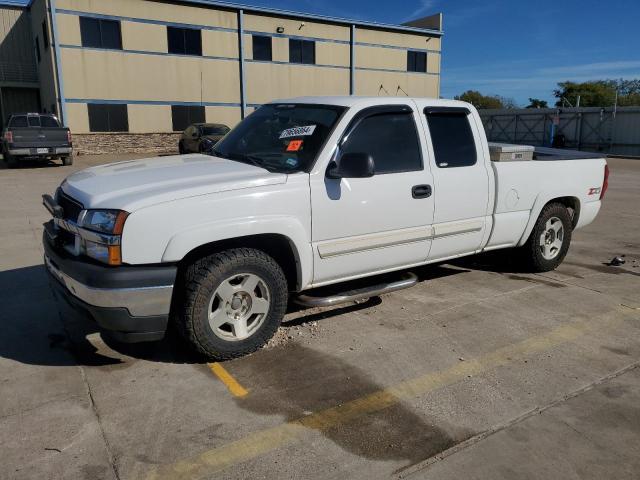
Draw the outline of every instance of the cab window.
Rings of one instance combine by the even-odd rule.
[[[373,157],[376,175],[381,174],[396,173],[423,170],[420,144],[412,112],[411,110],[400,112],[394,112],[374,114],[365,118],[359,122],[353,131],[349,133],[344,144],[341,148],[341,154],[350,153],[368,153]]]

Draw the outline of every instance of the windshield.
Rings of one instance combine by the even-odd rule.
[[[320,150],[345,108],[341,106],[305,104],[268,104],[261,107],[244,120],[217,144],[211,153],[221,157],[248,162],[270,170],[285,172],[305,170],[313,164]]]
[[[229,127],[225,126],[204,126],[202,128],[201,127],[202,135],[206,136],[211,135],[224,135],[230,131]]]

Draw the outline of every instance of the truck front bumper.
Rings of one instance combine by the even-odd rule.
[[[140,266],[104,267],[54,249],[45,233],[43,240],[45,253],[44,262],[50,278],[50,282],[56,296],[75,309],[89,316],[103,329],[108,331],[117,340],[130,343],[159,340],[164,337],[168,321],[174,282],[177,270],[176,266]]]

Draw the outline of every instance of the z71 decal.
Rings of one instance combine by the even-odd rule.
[[[279,138],[280,139],[292,137],[312,135],[317,125],[311,125],[307,126],[294,127],[289,129],[285,129],[281,134]]]
[[[589,189],[588,195],[595,195],[600,194],[601,190],[601,187],[594,187]]]

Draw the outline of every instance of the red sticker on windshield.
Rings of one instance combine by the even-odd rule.
[[[299,151],[303,144],[303,140],[294,140],[290,141],[287,147],[286,151],[292,152]]]

